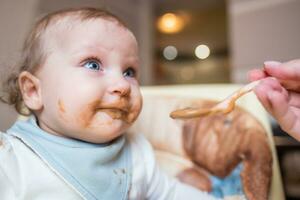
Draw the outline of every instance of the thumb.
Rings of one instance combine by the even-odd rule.
[[[275,61],[270,61],[264,62],[264,69],[267,74],[278,79],[283,80],[289,80],[300,81],[300,59],[296,60],[293,60],[288,62],[282,63]]]

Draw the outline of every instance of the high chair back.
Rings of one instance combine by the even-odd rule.
[[[210,85],[201,84],[197,85],[158,86],[141,87],[144,102],[142,111],[139,117],[129,132],[140,133],[144,134],[154,148],[159,165],[171,176],[177,176],[183,170],[195,165],[194,161],[188,153],[184,143],[185,136],[183,132],[186,122],[182,120],[175,120],[169,117],[169,113],[175,109],[191,106],[192,102],[197,101],[209,100],[219,101],[223,99],[239,88],[242,85],[230,84],[222,84]],[[271,167],[272,173],[269,196],[269,200],[281,200],[285,199],[283,189],[280,171],[275,146],[268,115],[257,99],[255,95],[251,92],[237,101],[237,105],[252,117],[246,118],[245,124],[249,124],[249,129],[252,126],[259,126],[263,129],[269,144],[271,151],[271,156],[273,161]],[[249,118],[254,118],[255,123],[246,122],[253,120]]]

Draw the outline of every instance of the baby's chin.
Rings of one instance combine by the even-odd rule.
[[[128,122],[125,116],[119,113],[102,112],[98,112],[94,117],[89,123],[87,127],[89,129],[95,129],[95,131],[101,131],[106,130],[109,132],[113,131],[114,130],[117,132],[119,132],[126,129],[133,124],[131,123],[133,122]]]
[[[78,138],[81,140],[86,142],[99,144],[108,143],[113,141],[125,134],[125,132],[119,132],[121,133],[117,133],[105,134],[105,135],[97,133],[90,133],[86,134],[84,138]]]
[[[117,119],[107,118],[105,116],[105,119],[102,118],[102,120],[98,119],[93,120],[93,122],[91,122],[90,126],[85,128],[85,129],[81,135],[82,136],[84,136],[79,139],[89,142],[94,143],[105,143],[110,142],[123,135],[127,130],[130,127],[131,123],[130,124],[121,119]]]
[[[116,109],[101,109],[100,111],[96,113],[96,118],[99,122],[100,123],[111,123],[111,124],[117,121],[127,124],[131,125],[136,119],[139,113],[135,110],[133,110],[126,112]]]
[[[110,142],[123,135],[131,125],[133,123],[129,123],[124,120],[123,116],[119,113],[110,113],[110,111],[105,112],[98,112],[90,118],[83,119],[77,119],[73,121],[69,121],[65,127],[61,131],[62,135],[72,138],[87,142],[94,143],[106,143]]]

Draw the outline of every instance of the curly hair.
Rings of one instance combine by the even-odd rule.
[[[78,20],[82,22],[88,20],[101,18],[104,19],[117,22],[121,26],[128,28],[122,20],[121,20],[115,15],[103,9],[95,8],[71,8],[50,13],[45,16],[36,22],[31,30],[28,35],[23,45],[22,53],[20,61],[16,68],[16,71],[12,72],[9,76],[5,78],[2,84],[3,95],[0,96],[1,101],[10,105],[13,105],[18,113],[24,115],[28,115],[32,112],[25,106],[22,96],[18,82],[18,78],[20,73],[24,71],[27,71],[34,74],[39,67],[43,65],[47,57],[47,53],[44,47],[45,46],[43,38],[44,38],[46,32],[54,25],[65,19],[69,20],[69,18],[74,20]]]

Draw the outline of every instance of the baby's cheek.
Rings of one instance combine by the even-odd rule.
[[[59,113],[64,114],[65,112],[65,106],[62,100],[59,99],[58,102],[58,107]]]
[[[126,117],[125,121],[130,124],[133,123],[136,119],[138,115],[137,112],[131,112],[127,115],[127,119]]]
[[[97,108],[96,110],[97,105],[99,105],[100,101],[99,100],[92,102],[85,106],[81,109],[80,108],[80,112],[76,118],[77,124],[85,128],[90,126],[92,121],[95,116],[97,112]]]
[[[66,110],[64,102],[60,99],[59,99],[57,103],[57,105],[58,115],[60,119],[66,122],[68,121],[67,118],[66,114]]]
[[[140,112],[142,108],[142,98],[138,98],[134,105],[133,107],[132,105],[132,108],[128,114],[127,119],[126,117],[126,122],[128,123],[132,123],[136,120],[139,115]]]
[[[70,107],[68,110],[65,103],[63,100],[59,99],[57,104],[57,108],[60,119],[64,121],[66,123],[75,123],[77,127],[78,126],[84,128],[89,127],[92,120],[96,112],[95,105],[98,105],[99,101],[96,101],[89,104],[85,106],[80,107],[77,105],[72,105],[75,107]]]
[[[76,121],[79,126],[85,127],[89,127],[90,125],[91,119],[93,115],[93,112],[89,110],[83,110],[78,116],[77,118],[76,116]]]

